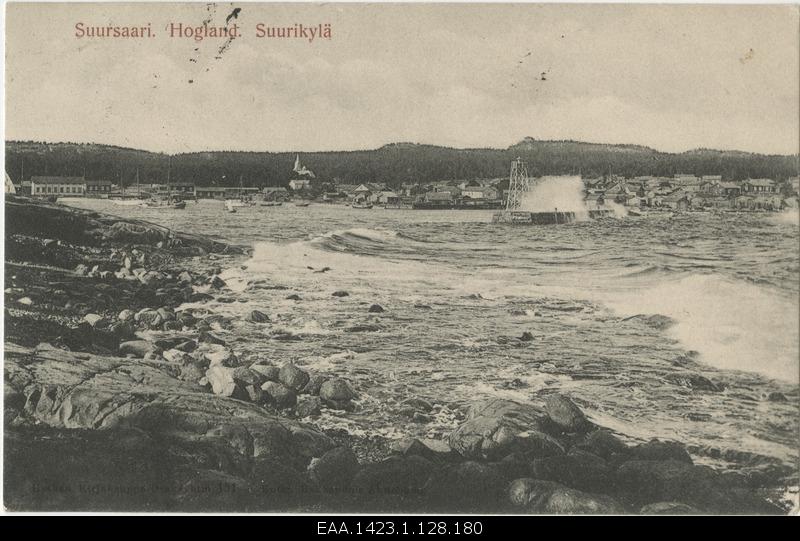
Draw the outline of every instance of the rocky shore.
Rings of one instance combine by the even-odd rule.
[[[306,423],[326,409],[352,411],[357,397],[350,383],[336,374],[316,373],[269,355],[243,355],[228,344],[224,332],[231,322],[203,307],[204,302],[230,295],[220,271],[243,262],[249,248],[178,233],[156,225],[10,196],[6,196],[5,327],[5,506],[11,510],[254,511],[336,512],[631,513],[660,514],[709,513],[785,514],[788,510],[780,497],[785,487],[797,484],[796,471],[768,463],[737,472],[721,472],[696,463],[681,443],[658,440],[632,445],[591,422],[567,395],[544,394],[532,405],[494,399],[473,403],[458,428],[441,440],[404,439],[391,441],[320,430]],[[269,315],[255,310],[246,315],[250,325],[270,325]],[[410,414],[423,416],[430,405],[407,403]]]

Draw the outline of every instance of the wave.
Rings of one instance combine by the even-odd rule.
[[[769,287],[756,285],[745,281],[726,278],[716,274],[692,274],[676,280],[654,283],[643,289],[604,295],[603,303],[623,315],[658,314],[669,317],[677,322],[667,332],[687,348],[699,352],[703,362],[718,368],[759,373],[771,378],[798,383],[798,329],[800,322],[798,315],[798,299],[789,297]]]

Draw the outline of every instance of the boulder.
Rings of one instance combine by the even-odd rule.
[[[607,496],[592,494],[569,488],[554,482],[529,478],[521,478],[512,482],[508,488],[508,497],[512,507],[528,513],[569,514],[618,514],[625,513],[626,509],[615,500]]]
[[[149,308],[145,308],[137,313],[134,317],[135,321],[142,327],[153,329],[158,328],[164,321],[161,315],[155,310]]]
[[[724,390],[724,385],[717,384],[702,375],[690,372],[684,372],[665,375],[665,379],[670,382],[690,389],[695,390],[714,392],[720,392]]]
[[[326,405],[334,409],[346,409],[350,406],[350,401],[356,397],[355,394],[344,379],[338,378],[333,378],[324,382],[321,386],[319,395]]]
[[[215,289],[221,289],[225,287],[226,287],[227,283],[218,276],[214,276],[210,281],[210,286]]]
[[[322,386],[330,377],[325,375],[319,374],[314,374],[310,376],[308,381],[305,385],[300,392],[303,394],[315,395],[319,395]]]
[[[250,365],[250,369],[255,371],[259,373],[265,380],[269,381],[278,382],[280,369],[278,367],[270,365],[258,364],[257,363]]]
[[[287,295],[286,300],[290,300],[299,301],[301,300],[301,297],[299,295],[295,294],[292,294],[288,296]]]
[[[198,340],[202,342],[213,344],[225,346],[226,342],[212,333],[207,331],[204,331],[200,333]]]
[[[418,456],[411,456],[407,457],[391,456],[381,461],[364,465],[355,476],[352,482],[353,489],[364,496],[362,505],[365,509],[372,510],[386,511],[391,509],[408,510],[410,505],[415,504],[419,506],[424,487],[431,474],[437,469],[430,461]]]
[[[349,487],[352,480],[358,471],[359,467],[358,461],[354,453],[348,447],[337,447],[328,451],[319,458],[313,458],[308,468],[309,477],[323,489],[329,491],[343,490]]]
[[[567,455],[558,455],[537,459],[532,462],[530,471],[533,477],[537,479],[553,481],[577,489],[598,492],[606,491],[612,480],[612,472],[605,460],[591,453],[578,449],[571,449]]]
[[[385,310],[381,305],[377,304],[373,304],[369,307],[368,312],[371,313],[381,313],[385,312]]]
[[[268,315],[258,310],[252,310],[248,315],[246,319],[248,322],[257,323],[265,323],[270,321]]]
[[[191,284],[193,280],[191,274],[187,271],[182,271],[178,276],[178,281],[182,283],[187,283]]]
[[[686,515],[701,514],[700,511],[686,504],[679,502],[672,501],[670,502],[659,502],[643,506],[639,511],[640,514],[647,515]]]
[[[233,376],[234,369],[218,365],[213,365],[205,373],[206,378],[212,387],[212,392],[217,395],[225,397],[232,397],[235,395],[242,395],[241,389],[238,388]]]
[[[92,327],[96,327],[101,326],[106,322],[103,316],[96,314],[91,314],[91,313],[84,316],[83,320],[87,322]]]
[[[128,309],[125,309],[120,312],[118,316],[118,320],[123,321],[128,321],[134,318],[134,314],[135,315],[133,311]]]
[[[307,372],[301,369],[292,363],[287,363],[282,366],[279,371],[279,381],[289,388],[296,392],[301,390],[309,381],[309,376]]]
[[[432,509],[445,512],[491,512],[499,509],[504,481],[498,470],[493,466],[473,461],[466,461],[458,464],[447,466],[433,473],[426,483],[423,489],[425,493],[427,503]]]
[[[631,454],[631,449],[623,442],[609,431],[604,429],[599,429],[589,433],[579,442],[575,445],[579,448],[594,454],[608,461],[619,461],[622,457],[626,457]]]
[[[132,355],[138,358],[142,358],[149,353],[153,352],[155,348],[154,344],[145,340],[134,340],[130,341],[122,342],[119,347],[119,353],[124,356],[127,355]]]
[[[345,297],[349,296],[349,293],[346,291],[336,291],[332,293],[333,298],[334,297]]]
[[[582,432],[586,431],[590,428],[590,424],[580,409],[574,404],[570,398],[559,394],[550,395],[545,398],[545,409],[550,419],[559,427],[567,432]]]
[[[674,460],[689,464],[693,463],[692,459],[682,444],[677,442],[661,441],[653,439],[649,442],[635,446],[630,450],[632,458],[638,460],[653,460],[657,461]]]
[[[299,418],[311,417],[319,415],[321,412],[322,402],[320,398],[316,396],[308,396],[300,399],[297,404],[295,410],[296,416]]]
[[[288,388],[280,383],[270,381],[266,381],[261,387],[265,394],[265,398],[266,402],[279,409],[285,409],[295,406],[297,398],[293,390]]]
[[[449,435],[450,447],[467,459],[484,458],[490,460],[498,460],[512,453],[518,452],[529,454],[532,458],[555,455],[564,453],[564,449],[558,441],[541,431],[543,414],[534,407],[500,399],[491,399],[472,406],[467,415],[467,420]]]

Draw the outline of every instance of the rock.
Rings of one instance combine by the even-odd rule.
[[[264,313],[257,310],[253,310],[248,314],[247,318],[246,318],[248,322],[257,323],[264,323],[270,321],[269,317]]]
[[[462,463],[445,467],[431,475],[424,487],[427,504],[438,511],[463,513],[480,511],[485,512],[495,511],[499,508],[504,482],[498,470],[492,466],[472,461],[467,461]]]
[[[534,478],[552,481],[577,489],[591,491],[605,491],[612,480],[612,472],[605,460],[591,453],[578,449],[571,449],[567,455],[557,455],[534,460],[531,466],[531,473]]]
[[[276,366],[259,364],[251,364],[250,369],[257,372],[262,375],[263,378],[268,381],[278,382],[280,369]]]
[[[379,325],[361,324],[363,325],[355,325],[347,327],[343,330],[346,332],[378,332],[382,330]]]
[[[279,381],[289,388],[296,392],[301,390],[309,381],[309,374],[292,363],[287,363],[282,366],[279,371]]]
[[[787,402],[787,398],[786,397],[783,393],[779,392],[770,392],[767,396],[767,400],[773,402]]]
[[[204,331],[200,333],[198,340],[202,342],[224,346],[226,345],[226,342],[222,339],[211,333],[212,332]]]
[[[102,326],[106,322],[103,316],[96,314],[88,314],[82,319],[85,321],[92,327]]]
[[[119,347],[119,353],[122,355],[126,355],[130,354],[138,358],[142,358],[149,353],[153,352],[155,350],[155,346],[150,342],[143,340],[133,340],[131,341],[122,342]]]
[[[429,415],[419,412],[414,412],[412,416],[412,421],[416,423],[425,424],[433,422],[433,417]]]
[[[305,385],[300,392],[303,394],[315,395],[319,395],[321,387],[330,377],[325,375],[319,374],[314,374],[310,376],[308,381]]]
[[[437,453],[424,444],[419,439],[407,437],[393,442],[390,446],[390,450],[394,453],[404,456],[410,456],[414,455],[422,457],[433,462],[438,462],[441,458]]]
[[[166,307],[159,307],[156,311],[162,318],[163,322],[172,321],[176,319],[174,312],[170,309]]]
[[[210,366],[236,367],[238,364],[238,358],[231,349],[222,346],[214,345],[212,349],[206,349],[201,355],[208,361]]]
[[[321,384],[320,391],[320,397],[326,405],[334,409],[347,409],[350,401],[356,397],[355,393],[351,389],[346,381],[340,378],[333,378]]]
[[[377,304],[374,304],[369,307],[368,313],[381,313],[385,312],[385,310],[381,305]]]
[[[349,293],[346,291],[336,291],[332,293],[333,298],[334,297],[345,297],[349,296]]]
[[[191,284],[193,280],[191,275],[188,271],[184,271],[179,274],[178,279],[179,283],[187,283]]]
[[[456,452],[469,459],[482,458],[493,460],[498,460],[512,453],[517,452],[528,454],[531,458],[548,456],[564,453],[564,449],[558,441],[543,432],[543,413],[534,407],[500,399],[491,399],[471,406],[467,416],[467,420],[451,433],[448,440],[450,445]]]
[[[545,409],[550,419],[562,429],[568,432],[580,432],[585,431],[591,426],[582,411],[567,397],[559,394],[550,395],[545,398]]]
[[[519,340],[525,342],[534,340],[534,336],[530,332],[526,331],[522,333],[522,334],[519,338]]]
[[[286,300],[290,300],[299,301],[301,300],[301,297],[299,295],[295,294],[292,294],[288,296],[287,295]]]
[[[624,506],[609,496],[592,494],[569,488],[554,482],[528,478],[521,478],[512,482],[508,489],[509,500],[513,506],[530,513],[567,514],[622,514],[627,512]]]
[[[165,360],[169,362],[174,362],[183,364],[195,360],[186,353],[175,349],[170,349],[165,351],[161,354]]]
[[[328,451],[319,458],[313,459],[308,467],[309,477],[325,490],[331,491],[342,490],[348,488],[352,480],[358,471],[359,467],[358,461],[354,453],[349,449],[345,447],[338,447]]]
[[[701,514],[700,511],[684,503],[672,501],[674,502],[659,502],[643,506],[638,513],[645,515],[686,515]]]
[[[197,349],[198,345],[194,340],[186,340],[181,342],[174,346],[175,349],[188,353],[190,353]]]
[[[358,493],[366,495],[362,505],[367,509],[384,510],[394,508],[406,509],[408,505],[404,502],[418,502],[426,482],[436,468],[430,461],[418,456],[401,457],[397,456],[392,456],[380,462],[365,464],[355,476],[352,482],[352,487]]]
[[[648,442],[631,448],[631,455],[636,460],[651,460],[655,461],[674,460],[691,464],[693,463],[692,459],[682,444],[675,442],[660,441],[655,439]]]
[[[261,388],[265,393],[267,402],[279,409],[285,409],[295,406],[297,399],[296,394],[290,389],[279,383],[268,381],[261,386]]]
[[[311,417],[319,415],[321,412],[322,402],[320,398],[316,396],[308,396],[300,399],[297,404],[295,410],[296,416],[299,418]]]
[[[80,264],[76,266],[75,271],[74,271],[76,275],[80,276],[84,276],[89,273],[89,268],[85,265],[84,264]]]
[[[603,429],[598,429],[587,434],[582,441],[577,444],[577,447],[600,457],[608,461],[616,460],[620,457],[625,457],[631,454],[631,450],[627,445],[607,430]]]
[[[241,389],[238,389],[233,376],[234,369],[218,365],[210,367],[205,373],[205,377],[211,385],[214,394],[225,397],[234,397],[234,395],[242,395]]]
[[[686,373],[669,374],[665,376],[666,380],[676,384],[693,390],[697,390],[715,392],[720,392],[724,390],[724,385],[720,385],[716,384],[707,378],[701,375],[689,372],[684,372]]]
[[[225,287],[226,287],[227,283],[218,276],[214,276],[210,281],[210,286],[215,289],[221,289]]]
[[[139,323],[140,325],[150,329],[158,328],[163,322],[162,316],[155,310],[147,308],[138,312],[134,317],[135,321]]]
[[[29,297],[26,296],[19,299],[18,298],[16,302],[23,305],[29,306],[34,304],[33,300]]]
[[[402,406],[409,406],[417,410],[425,412],[430,412],[433,408],[431,404],[424,399],[416,398],[412,397],[404,400],[399,404]]]
[[[123,321],[123,322],[128,321],[134,318],[134,314],[133,310],[125,309],[120,312],[118,316],[118,320]]]

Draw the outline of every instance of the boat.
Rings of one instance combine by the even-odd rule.
[[[302,201],[298,201],[300,202],[295,202],[295,206],[298,207],[308,207],[310,203],[308,202]]]
[[[262,201],[258,204],[261,206],[271,207],[276,206],[281,206],[283,202],[277,201]]]
[[[366,201],[357,201],[352,203],[351,207],[355,209],[371,209],[373,208],[373,204]]]

